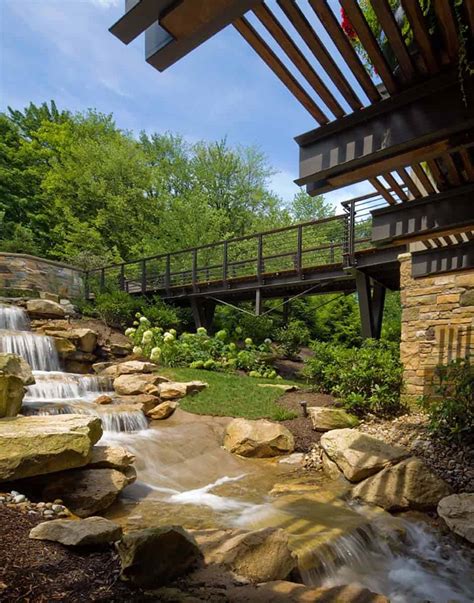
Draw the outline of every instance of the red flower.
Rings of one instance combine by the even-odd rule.
[[[345,8],[341,8],[341,26],[346,35],[352,40],[357,39],[357,35],[355,30],[354,30],[353,26],[348,17],[344,9]]]

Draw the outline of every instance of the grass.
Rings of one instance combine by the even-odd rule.
[[[186,397],[181,401],[180,406],[183,410],[197,414],[238,417],[253,419],[265,418],[277,421],[281,421],[295,418],[297,414],[282,407],[277,402],[284,392],[276,388],[263,388],[258,386],[259,383],[295,384],[293,382],[281,380],[256,379],[245,376],[186,368],[160,369],[160,374],[177,381],[201,380],[208,383],[209,387],[195,395]]]

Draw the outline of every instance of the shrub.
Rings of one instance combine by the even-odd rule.
[[[382,416],[389,416],[401,411],[400,393],[402,382],[402,366],[399,359],[398,346],[387,342],[372,340],[365,340],[360,348],[348,348],[344,346],[318,342],[311,344],[315,355],[306,361],[303,374],[314,386],[317,390],[331,394],[338,398],[346,409],[360,416],[372,413]]]
[[[280,345],[285,356],[292,358],[296,356],[302,347],[308,344],[310,339],[310,333],[304,322],[297,320],[291,320],[288,325],[277,330],[276,335],[276,340]]]
[[[436,394],[439,398],[432,399],[425,397],[422,401],[422,405],[429,415],[431,430],[437,435],[443,438],[460,442],[470,443],[474,442],[474,367],[467,358],[453,361],[445,366],[438,366],[435,371],[434,385]]]

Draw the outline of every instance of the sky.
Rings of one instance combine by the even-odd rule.
[[[31,101],[37,104],[54,99],[60,108],[78,111],[94,108],[107,114],[113,113],[118,126],[124,130],[179,133],[189,141],[227,139],[231,145],[256,146],[265,153],[276,174],[271,179],[271,188],[288,203],[299,188],[292,182],[298,176],[298,146],[293,140],[295,136],[316,127],[314,120],[233,28],[228,27],[161,74],[145,62],[143,35],[126,47],[107,30],[123,13],[125,0],[0,0],[0,110],[4,111],[9,106],[22,110]],[[366,185],[361,184],[330,193],[325,197],[336,205],[339,201],[367,191]],[[274,0],[269,0],[269,4],[274,10]]]

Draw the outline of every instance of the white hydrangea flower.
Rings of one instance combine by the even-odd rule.
[[[143,344],[147,344],[151,342],[153,339],[153,332],[150,330],[148,330],[144,332],[142,338],[142,342]]]
[[[131,336],[135,334],[136,330],[136,329],[132,327],[125,329],[125,335],[130,337]]]
[[[163,337],[164,342],[167,343],[173,341],[174,341],[175,337],[174,336],[171,332],[166,332]]]
[[[141,324],[149,323],[148,319],[144,316],[141,316],[139,320]]]
[[[135,346],[132,351],[133,351],[133,354],[138,355],[142,355],[143,353],[143,351],[141,347],[137,346]]]

